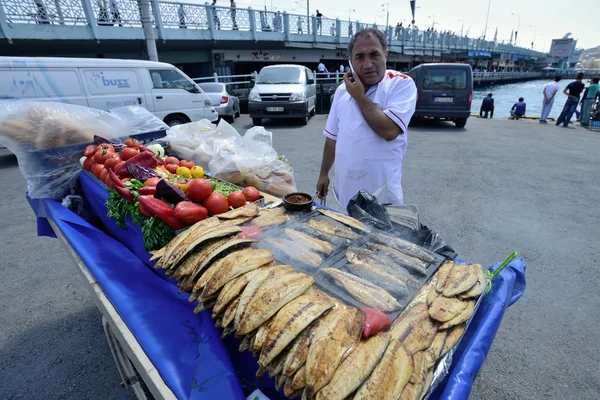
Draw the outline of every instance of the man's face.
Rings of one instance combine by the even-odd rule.
[[[385,73],[386,67],[386,59],[388,55],[388,50],[384,51],[382,46],[376,36],[372,35],[358,37],[353,48],[351,56],[352,58],[352,64],[359,78],[365,87],[368,87],[377,84],[382,78]]]

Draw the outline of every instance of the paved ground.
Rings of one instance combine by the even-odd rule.
[[[527,121],[483,120],[471,119],[465,129],[456,129],[450,124],[420,124],[411,130],[403,180],[406,202],[418,205],[425,223],[442,234],[463,258],[489,265],[502,259],[514,249],[527,261],[527,293],[507,313],[482,371],[476,381],[472,398],[489,400],[518,399],[599,399],[600,387],[600,329],[600,301],[596,265],[600,260],[597,252],[600,224],[598,200],[600,196],[600,133],[546,126]],[[119,380],[100,325],[100,316],[65,253],[53,239],[35,237],[35,219],[23,196],[25,186],[13,156],[0,156],[0,168],[6,204],[0,210],[0,229],[3,245],[0,267],[0,301],[4,308],[0,316],[0,398],[132,398],[118,386]],[[277,123],[268,125],[279,153],[287,155],[293,164],[299,189],[313,194],[320,164],[325,116],[317,116],[305,127]],[[234,124],[240,131],[249,128],[249,119],[244,116]]]

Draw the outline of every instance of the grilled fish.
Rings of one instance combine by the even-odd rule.
[[[167,245],[157,250],[152,250],[148,252],[151,256],[152,257],[148,260],[150,261],[154,261],[159,259],[163,257],[168,246],[168,243]],[[175,237],[174,239],[171,240],[175,240]]]
[[[475,310],[475,300],[466,301],[467,305],[464,311],[452,319],[440,325],[439,329],[447,329],[453,326],[458,325],[462,323],[467,321],[473,314]]]
[[[278,375],[275,379],[275,387],[277,391],[280,391],[283,386],[287,380],[287,378],[286,377],[282,375]]]
[[[433,367],[440,356],[446,340],[447,332],[446,330],[440,330],[435,336],[430,346],[426,349],[424,353],[427,364],[428,369]]]
[[[354,275],[339,270],[327,268],[322,270],[333,278],[336,284],[350,293],[356,300],[365,305],[379,310],[385,312],[390,312],[402,308],[402,305],[395,300],[389,293],[380,287]]]
[[[346,258],[349,263],[364,266],[374,266],[384,270],[389,273],[396,276],[408,284],[413,285],[420,286],[419,281],[413,277],[408,271],[388,258],[381,255],[371,250],[358,248],[354,247],[350,247],[346,252]]]
[[[272,318],[264,323],[256,330],[256,334],[253,342],[251,346],[252,353],[259,353],[261,350],[265,342],[273,320]]]
[[[307,383],[306,380],[306,367],[304,364],[295,374],[292,379],[291,386],[292,391],[297,391],[305,388]]]
[[[257,205],[253,203],[248,203],[241,207],[229,211],[221,214],[217,214],[216,217],[220,219],[230,220],[242,217],[254,217],[259,214],[259,209]]]
[[[273,266],[270,270],[265,270],[261,268],[256,271],[261,271],[256,274],[251,282],[247,286],[242,293],[234,321],[234,325],[236,329],[239,327],[239,323],[244,313],[248,303],[254,296],[267,277],[283,274],[283,273],[294,272],[293,266]]]
[[[476,273],[477,273],[478,277],[477,283],[470,289],[468,291],[461,294],[459,296],[461,299],[476,298],[482,294],[486,287],[487,283],[487,279],[480,265],[476,264],[471,267],[474,268]]]
[[[410,332],[403,341],[403,345],[410,354],[414,354],[430,347],[437,333],[437,324],[429,317],[418,322],[414,322]]]
[[[226,284],[223,287],[219,293],[216,304],[213,309],[213,314],[219,314],[225,307],[230,302],[236,297],[241,295],[242,292],[249,282],[253,280],[261,268],[264,269],[266,275],[270,268],[268,267],[262,267],[244,274],[231,280]]]
[[[369,376],[381,358],[390,341],[390,334],[382,332],[365,340],[360,341],[354,349],[342,362],[339,366],[330,382],[317,393],[316,400],[343,400],[357,389]]]
[[[425,378],[425,375],[427,371],[426,366],[426,362],[423,351],[420,351],[413,354],[413,366],[414,364],[413,373],[408,381],[413,384],[417,384],[423,382]]]
[[[210,240],[205,243],[202,248],[188,255],[186,259],[175,268],[167,271],[172,272],[174,277],[179,278],[191,275],[196,266],[201,262],[215,249],[232,239],[231,237],[225,237]],[[197,257],[191,261],[189,259],[195,255]]]
[[[274,261],[274,255],[268,250],[264,249],[260,249],[246,248],[248,249],[239,250],[232,253],[225,257],[221,267],[215,272],[207,283],[202,293],[202,297],[208,297],[215,293],[228,282],[232,279],[237,277],[247,272]]]
[[[210,308],[212,308],[216,302],[217,297],[215,295],[214,297],[207,299],[201,299],[198,303],[194,310],[193,309],[194,314],[198,314],[204,310]]]
[[[454,261],[445,261],[440,267],[436,273],[435,277],[436,277],[437,281],[436,286],[436,290],[440,293],[442,293],[448,277],[448,275],[450,271],[454,265]]]
[[[216,257],[220,255],[224,252],[232,249],[237,246],[244,245],[248,245],[255,242],[257,240],[236,238],[232,238],[218,246],[208,253],[204,259],[197,264],[192,274],[193,279],[198,279],[201,272],[214,261]],[[207,283],[207,287],[208,286],[213,279]],[[226,265],[225,261],[223,265]],[[206,291],[206,285],[205,288]]]
[[[242,352],[249,349],[250,347],[250,345],[254,338],[255,332],[251,332],[251,333],[247,335],[241,340],[239,348],[239,352]]]
[[[390,293],[393,293],[401,297],[404,297],[408,295],[408,290],[405,282],[390,274],[385,271],[370,264],[357,265],[353,264],[348,264],[344,266],[349,272],[374,284],[384,289]]]
[[[449,321],[458,316],[466,309],[468,305],[468,301],[463,301],[457,298],[448,298],[442,295],[436,298],[431,305],[429,309],[429,313],[431,317],[436,320],[441,322],[445,322]]]
[[[238,335],[246,334],[255,329],[270,318],[286,304],[298,297],[308,290],[314,283],[314,279],[307,275],[300,273],[287,273],[264,281],[262,285],[247,305],[237,330]]]
[[[427,294],[426,303],[429,305],[431,305],[435,299],[442,295],[436,290],[438,289],[434,286],[432,287],[431,287]]]
[[[317,254],[307,250],[300,248],[291,240],[279,238],[267,238],[262,241],[264,244],[285,254],[289,257],[314,267],[318,267],[322,262],[322,258]]]
[[[390,331],[393,340],[404,341],[408,335],[412,332],[414,326],[421,324],[424,321],[430,319],[428,307],[425,303],[419,303],[404,311],[398,319],[394,322]]]
[[[427,252],[416,245],[412,243],[402,239],[380,233],[374,233],[369,234],[370,239],[375,242],[380,244],[394,248],[413,257],[423,260],[427,263],[431,263],[435,261],[435,258]]]
[[[428,265],[419,259],[403,253],[393,248],[379,244],[375,243],[373,244],[368,244],[367,247],[375,251],[377,251],[386,256],[401,266],[405,267],[409,270],[422,275],[427,275],[426,265]]]
[[[223,328],[226,328],[230,326],[234,318],[236,309],[239,303],[239,296],[230,302],[225,311],[223,314],[222,325]],[[228,332],[231,332],[231,328],[230,331]]]
[[[269,377],[273,377],[280,374],[283,368],[283,367],[285,360],[286,353],[284,352],[282,353],[281,353],[276,357],[272,361],[266,368]]]
[[[304,246],[312,250],[328,255],[333,252],[334,248],[332,244],[322,240],[313,237],[309,235],[299,231],[285,227],[284,231],[287,236],[292,240],[298,242]]]
[[[458,342],[462,336],[466,328],[466,324],[465,323],[458,325],[454,326],[447,330],[448,333],[442,350],[439,358],[441,358],[449,352]]]
[[[400,400],[419,400],[419,392],[418,394],[414,384],[408,383],[404,388],[399,399]]]
[[[340,311],[336,309],[332,311],[333,315],[328,321],[320,326],[312,339],[306,362],[306,394],[308,399],[312,399],[320,389],[329,383],[346,353],[358,344],[363,331],[365,315],[362,310],[352,307],[338,307]]]
[[[477,284],[479,276],[476,271],[472,266],[464,264],[455,263],[449,273],[444,286],[443,295],[446,297],[452,297],[468,291],[476,284]]]
[[[201,291],[211,279],[213,274],[220,269],[224,261],[224,257],[215,261],[211,266],[206,269],[202,275],[196,282],[193,288],[193,292],[199,294],[201,293]]]
[[[169,268],[173,268],[177,266],[179,262],[188,254],[208,240],[230,236],[241,232],[240,227],[222,226],[216,225],[218,226],[211,227],[201,233],[197,232],[193,235],[189,235],[174,251],[169,261]]]
[[[354,218],[344,214],[329,210],[319,208],[318,211],[322,214],[352,228],[368,233],[370,233],[371,229],[361,222]]]
[[[349,228],[333,220],[317,219],[311,219],[305,224],[310,228],[315,230],[325,235],[337,236],[345,239],[354,240],[360,239],[360,235],[356,234]]]
[[[313,337],[322,321],[324,321],[325,317],[320,317],[308,327],[299,335],[293,341],[288,352],[282,373],[291,378],[301,366],[305,364],[308,353],[309,347]]]
[[[265,367],[268,364],[283,351],[283,349],[311,323],[326,311],[334,306],[335,302],[328,296],[317,290],[311,288],[306,293],[287,304],[274,316],[258,362],[259,366]]]
[[[378,400],[381,399],[397,399],[401,394],[404,388],[412,375],[414,367],[412,356],[406,350],[400,341],[394,341],[392,338],[381,360],[367,380],[361,386],[354,397],[355,400],[370,399]]]
[[[261,209],[257,217],[252,220],[252,225],[253,225],[259,228],[266,228],[273,225],[283,224],[285,222],[289,219],[285,212],[284,208],[276,208],[272,209]]]
[[[222,226],[238,226],[243,224],[251,220],[251,218],[249,217],[240,217],[235,219],[223,220],[221,223]]]

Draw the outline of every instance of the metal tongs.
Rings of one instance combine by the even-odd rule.
[[[319,204],[325,207],[326,207],[326,196],[320,197],[318,192],[316,192],[316,196],[319,200]]]

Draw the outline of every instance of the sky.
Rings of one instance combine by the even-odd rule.
[[[490,9],[486,39],[493,39],[496,28],[498,28],[498,41],[509,41],[512,29],[517,30],[519,19],[514,13],[520,16],[520,26],[517,45],[530,48],[533,40],[535,49],[548,51],[552,40],[571,32],[571,37],[578,40],[577,48],[590,48],[600,45],[600,21],[598,17],[600,6],[600,0],[579,0],[571,2],[563,0],[489,0]],[[460,33],[464,18],[464,31],[469,30],[469,37],[478,37],[483,34],[488,10],[488,2],[484,0],[416,0],[416,25],[421,29],[426,29],[434,23],[437,30],[449,30]],[[359,20],[363,22],[385,24],[386,20],[387,2],[389,1],[389,17],[390,25],[394,25],[401,20],[406,27],[412,19],[409,0],[367,0],[309,0],[311,15],[318,9],[327,17],[345,19]],[[250,6],[255,9],[281,10],[296,14],[306,14],[307,0],[236,0],[237,8]],[[225,0],[217,0],[218,5],[226,6],[229,2]],[[565,9],[565,4],[572,4],[569,8]]]

